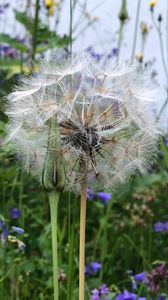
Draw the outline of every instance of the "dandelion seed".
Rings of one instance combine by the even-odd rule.
[[[61,148],[57,149],[50,149],[56,156],[59,151],[62,156],[66,166],[67,187],[76,188],[85,177],[92,183],[97,182],[105,188],[115,186],[120,182],[124,182],[129,175],[137,169],[141,172],[145,171],[148,160],[156,152],[158,133],[154,111],[156,90],[149,81],[133,67],[114,68],[110,65],[97,64],[87,55],[56,59],[54,63],[48,62],[41,62],[39,73],[30,77],[25,77],[21,82],[20,87],[16,87],[14,92],[7,97],[8,101],[6,113],[9,117],[8,134],[6,142],[11,140],[15,146],[16,151],[22,154],[25,168],[35,176],[41,177],[45,163],[49,131],[49,118],[56,118],[59,127]],[[55,132],[50,132],[52,139],[55,139]]]

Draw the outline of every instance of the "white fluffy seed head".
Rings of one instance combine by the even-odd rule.
[[[110,64],[97,65],[88,55],[54,58],[54,61],[41,61],[38,72],[31,76],[25,76],[11,94],[7,95],[7,104],[6,113],[10,119],[7,129],[8,134],[5,142],[12,142],[13,148],[21,154],[26,170],[41,179],[45,163],[46,155],[50,151],[56,155],[60,150],[65,164],[67,182],[66,186],[71,188],[78,187],[84,178],[88,179],[88,185],[103,183],[103,187],[114,187],[120,182],[124,182],[130,174],[136,170],[144,172],[148,165],[148,160],[156,153],[158,134],[155,112],[155,89],[147,78],[138,72],[135,66],[115,68]],[[56,118],[59,127],[60,137],[60,149],[48,149],[49,123],[50,118]],[[55,132],[50,132],[50,138],[56,139]]]

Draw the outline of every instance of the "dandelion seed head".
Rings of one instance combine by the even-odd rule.
[[[7,128],[8,135],[4,143],[12,142],[14,150],[21,153],[24,167],[29,172],[40,179],[42,175],[48,150],[53,155],[61,155],[65,164],[67,188],[78,189],[82,180],[88,179],[89,186],[96,184],[103,185],[103,188],[116,187],[120,182],[124,183],[132,173],[137,170],[143,173],[147,168],[148,160],[153,158],[157,149],[158,132],[155,113],[156,89],[144,75],[139,73],[135,66],[114,67],[104,62],[97,63],[87,54],[67,57],[58,56],[51,61],[42,60],[37,72],[31,76],[25,76],[11,94],[7,96],[6,113],[10,119]],[[49,129],[49,120],[52,118],[56,119],[59,127],[59,136]],[[48,149],[48,137],[53,140],[57,139],[60,146]]]

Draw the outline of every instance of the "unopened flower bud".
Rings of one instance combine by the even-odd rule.
[[[122,3],[120,11],[119,16],[120,21],[124,23],[128,18],[128,16],[126,4],[127,4],[126,1],[127,0],[123,0]]]
[[[56,117],[53,116],[49,121],[49,128],[48,143],[47,147],[46,158],[44,163],[44,167],[42,173],[42,184],[44,188],[48,191],[51,191],[55,189],[57,190],[61,190],[64,188],[65,182],[65,173],[63,161],[61,153],[61,151],[59,151],[59,128],[57,122]]]

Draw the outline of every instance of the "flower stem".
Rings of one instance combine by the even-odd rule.
[[[54,300],[58,300],[59,299],[58,282],[58,262],[57,243],[57,216],[58,204],[60,193],[61,192],[55,191],[49,193],[50,211],[51,219],[51,223],[52,241],[52,246],[53,264],[53,272],[54,290]]]
[[[34,60],[36,52],[37,40],[38,23],[39,17],[40,4],[40,0],[36,0],[35,11],[34,27],[33,39],[32,50],[32,60]]]
[[[140,12],[141,0],[139,0],[137,6],[136,16],[135,27],[133,41],[132,51],[131,58],[131,64],[133,64],[134,60],[135,52],[136,48],[137,36],[138,28],[139,20]]]
[[[81,198],[80,217],[80,242],[79,261],[79,298],[80,300],[84,300],[85,288],[85,276],[84,272],[85,260],[85,236],[86,218],[86,208],[87,196],[86,189],[87,185],[85,181],[84,183],[81,184]]]

